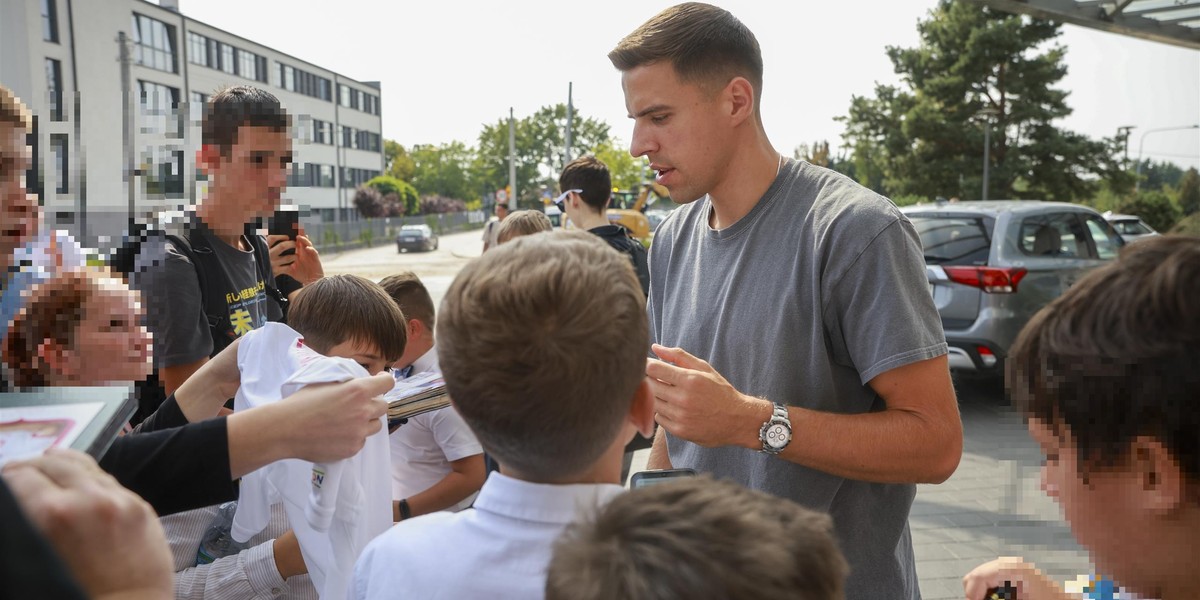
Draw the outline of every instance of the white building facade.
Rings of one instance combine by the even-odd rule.
[[[309,208],[311,220],[331,221],[357,218],[351,201],[356,187],[384,170],[379,83],[358,81],[184,16],[173,0],[156,4],[140,0],[3,0],[0,4],[0,83],[14,91],[36,115],[36,161],[40,175],[31,186],[40,190],[49,220],[102,247],[127,227],[131,210],[138,219],[193,203],[204,194],[204,177],[196,171],[202,106],[214,91],[230,85],[253,85],[276,95],[291,118],[295,156],[283,202]]]

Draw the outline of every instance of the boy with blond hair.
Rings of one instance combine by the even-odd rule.
[[[552,544],[568,523],[586,515],[623,491],[619,483],[623,448],[636,432],[649,433],[653,426],[653,404],[644,372],[649,339],[644,297],[628,259],[585,232],[554,232],[518,238],[475,259],[460,272],[444,298],[436,326],[441,367],[453,404],[501,469],[489,476],[472,508],[458,513],[436,513],[403,521],[369,544],[357,562],[351,596],[359,599],[393,597],[542,598]]]
[[[548,217],[540,211],[528,210],[522,210],[513,213],[499,225],[497,236],[497,244],[503,244],[517,237],[553,230],[553,226]]]
[[[1030,434],[1043,451],[1042,489],[1061,505],[1075,537],[1090,552],[1098,578],[1087,583],[1084,599],[1133,598],[1176,600],[1200,598],[1200,580],[1196,574],[1196,540],[1200,535],[1200,447],[1196,434],[1200,419],[1200,371],[1196,370],[1200,347],[1200,238],[1161,236],[1125,247],[1117,260],[1090,273],[1034,316],[1018,337],[1009,354],[1008,385],[1015,405],[1026,417]],[[1079,599],[1018,557],[1007,557],[980,566],[963,578],[967,599],[984,598],[988,589],[1013,586],[1019,600]],[[1113,583],[1124,590],[1114,597]]]

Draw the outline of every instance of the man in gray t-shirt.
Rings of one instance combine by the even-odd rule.
[[[726,10],[692,2],[665,10],[621,41],[608,56],[621,72],[627,109],[635,121],[631,154],[648,158],[658,180],[682,206],[660,225],[650,255],[649,314],[655,359],[648,362],[660,428],[649,458],[649,468],[692,467],[829,512],[851,571],[846,588],[848,599],[919,599],[908,517],[917,482],[941,482],[953,473],[961,455],[962,435],[939,316],[928,291],[921,246],[913,227],[889,201],[834,172],[781,157],[768,141],[758,109],[762,82],[762,57],[753,34]]]

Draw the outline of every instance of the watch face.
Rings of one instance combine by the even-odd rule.
[[[776,423],[769,426],[766,431],[764,440],[767,445],[773,448],[783,448],[788,442],[790,438],[790,432],[785,425]]]

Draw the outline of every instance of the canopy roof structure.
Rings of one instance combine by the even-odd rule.
[[[968,0],[968,1],[1000,10],[1068,23],[1134,37],[1200,50],[1200,0]]]

